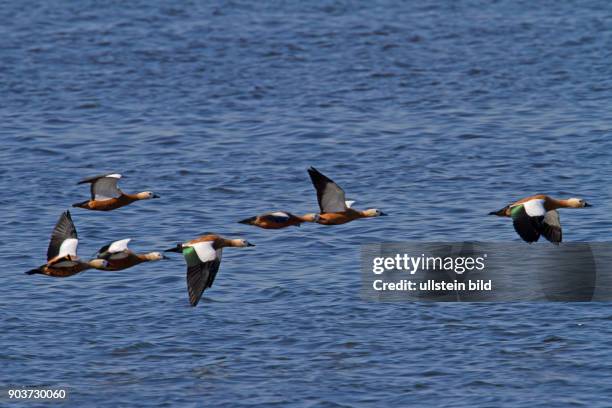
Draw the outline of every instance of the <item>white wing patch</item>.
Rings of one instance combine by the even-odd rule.
[[[78,243],[78,239],[72,238],[68,238],[64,240],[60,246],[58,255],[56,256],[59,258],[66,257],[64,256],[70,255],[76,257],[76,251]]]
[[[201,262],[208,262],[217,259],[217,251],[213,247],[213,241],[208,241],[204,242],[200,242],[189,246],[193,247]]]
[[[103,177],[115,178],[118,179],[122,178],[122,175],[117,173],[113,174],[110,174]]]
[[[350,201],[345,201],[345,204],[347,208],[351,208],[351,206],[356,202],[353,200],[348,200]]]
[[[107,251],[110,253],[117,253],[122,252],[128,249],[128,244],[131,240],[131,238],[127,238],[129,239],[125,239],[113,242],[109,247]]]
[[[269,214],[275,217],[280,217],[287,218],[290,216],[287,213],[283,212],[272,212],[274,213]]]
[[[543,205],[544,201],[543,199],[535,199],[522,203],[528,216],[532,217],[539,216],[545,216],[546,211]]]
[[[103,201],[112,199],[114,197],[107,197],[102,195],[96,194],[94,200],[97,201]]]

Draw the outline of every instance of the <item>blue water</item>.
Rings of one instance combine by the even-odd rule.
[[[66,386],[71,397],[64,406],[288,406],[309,407],[452,406],[609,407],[612,388],[612,310],[608,304],[477,304],[377,303],[360,299],[359,244],[387,241],[519,241],[508,220],[485,216],[515,199],[538,192],[587,198],[594,208],[561,212],[565,241],[610,241],[611,227],[612,138],[612,9],[607,1],[524,1],[408,2],[269,2],[260,5],[245,1],[167,2],[157,0],[122,2],[8,2],[0,10],[0,185],[2,276],[0,280],[0,384]],[[87,257],[109,241],[131,237],[134,251],[160,250],[208,231],[251,240],[256,248],[226,250],[218,278],[196,309],[188,306],[184,263],[180,256],[114,273],[91,270],[64,280],[22,274],[44,262],[51,229],[62,211],[89,196],[87,186],[76,186],[78,179],[107,171],[122,172],[124,191],[153,190],[163,198],[104,213],[73,209],[82,256]],[[262,230],[235,222],[270,209],[312,213],[318,206],[306,170],[311,164],[336,180],[360,208],[378,207],[392,216],[332,227],[313,225],[275,231]]]

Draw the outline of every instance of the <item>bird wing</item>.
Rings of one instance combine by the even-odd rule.
[[[542,204],[540,202],[541,212],[538,208],[538,203],[528,204],[532,201],[511,207],[511,216],[513,220],[513,225],[516,231],[523,240],[530,243],[535,242],[539,239],[541,232],[541,224],[545,211]]]
[[[128,244],[131,240],[131,238],[115,241],[100,248],[95,256],[98,258],[106,259],[111,256],[111,255],[129,251]]]
[[[60,217],[53,230],[47,253],[47,262],[58,257],[64,257],[68,255],[76,257],[76,251],[78,243],[78,238],[76,229],[73,222],[69,211],[65,211]]]
[[[108,252],[113,253],[117,253],[122,252],[126,250],[128,250],[128,244],[131,240],[131,238],[126,238],[128,239],[119,240],[112,243],[110,245],[108,249]]]
[[[191,306],[197,305],[205,289],[211,286],[219,269],[221,261],[221,250],[214,250],[212,241],[195,243],[190,246],[184,247],[183,252],[187,265],[187,284],[189,299]]]
[[[208,280],[206,288],[207,287],[212,287],[212,285],[217,274],[219,270],[220,265],[222,256],[222,249],[218,249],[217,251],[216,249],[217,257],[215,265],[211,265],[210,272],[210,276]]]
[[[322,213],[327,213],[342,212],[347,209],[345,196],[345,192],[337,184],[314,168],[313,166],[307,170],[317,193],[317,197],[320,209]]]
[[[102,201],[121,196],[122,192],[117,186],[118,181],[123,175],[115,173],[113,174],[99,175],[81,180],[78,184],[91,183],[91,199]]]
[[[558,245],[562,240],[562,231],[559,214],[555,209],[550,211],[546,212],[542,224],[542,235],[549,241],[553,243]]]
[[[271,213],[265,214],[261,217],[263,218],[273,222],[279,223],[283,223],[288,221],[291,217],[291,215],[287,213],[283,212],[275,212]]]

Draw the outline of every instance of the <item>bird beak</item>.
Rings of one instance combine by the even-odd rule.
[[[171,259],[169,257],[163,254],[162,255],[162,260],[164,260]]]
[[[586,202],[585,201],[585,205],[583,206],[588,207],[592,207],[593,205]]]
[[[249,242],[247,242],[247,247],[255,247],[255,245]]]
[[[154,198],[160,198],[160,196],[156,194],[155,194],[151,197]]]
[[[489,215],[496,215],[496,211],[492,211],[487,214]]]
[[[383,212],[380,212],[379,216],[388,216],[388,214]]]

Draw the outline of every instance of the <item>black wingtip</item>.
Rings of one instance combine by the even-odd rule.
[[[102,254],[107,251],[110,247],[111,244],[108,244],[104,246],[99,249],[96,255]]]
[[[255,216],[252,217],[238,221],[238,223],[249,225],[253,225],[257,217]]]
[[[183,245],[179,243],[175,247],[168,249],[167,249],[162,252],[172,252],[181,253],[183,248]]]
[[[72,207],[75,208],[85,208],[85,205],[90,201],[88,200],[78,203],[76,203],[72,204]]]

